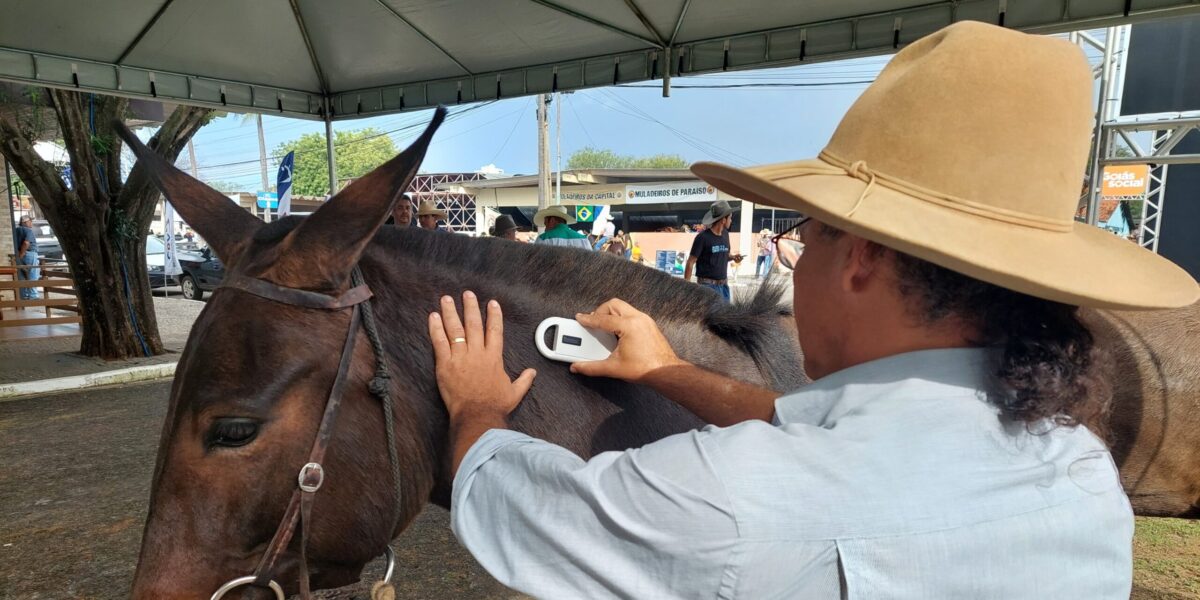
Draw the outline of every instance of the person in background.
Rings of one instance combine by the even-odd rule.
[[[607,252],[622,258],[626,258],[627,248],[625,244],[625,239],[621,232],[619,232],[613,236],[605,249]]]
[[[431,231],[447,231],[438,227],[438,222],[446,219],[446,214],[441,210],[437,208],[435,203],[431,200],[422,200],[417,214],[419,226],[423,229]]]
[[[400,227],[411,227],[413,219],[413,208],[409,194],[405,193],[401,198],[393,209],[392,214],[385,223]]]
[[[758,241],[758,256],[755,273],[756,277],[760,277],[765,278],[769,277],[772,266],[775,253],[775,245],[771,240],[772,233],[770,229],[764,228],[760,233]]]
[[[638,242],[634,242],[631,252],[630,251],[632,261],[638,264],[643,264],[643,253]]]
[[[491,236],[506,239],[512,241],[518,241],[517,234],[520,229],[516,224],[512,216],[508,215],[500,215],[495,222],[491,232]]]
[[[618,230],[617,235],[621,240],[625,248],[625,252],[624,256],[627,260],[631,259],[633,244],[632,236],[622,230]]]
[[[20,217],[19,226],[15,229],[14,244],[16,251],[16,261],[19,266],[39,265],[39,259],[36,233],[33,227],[31,218],[27,215]],[[17,272],[18,280],[35,281],[40,278],[40,268],[19,268]],[[34,300],[40,298],[40,292],[34,288],[20,288],[19,295],[21,300]]]
[[[539,227],[544,227],[545,231],[538,236],[536,243],[579,248],[591,251],[592,247],[587,236],[571,229],[568,225],[575,223],[575,219],[569,215],[565,205],[555,205],[539,210],[534,217],[534,224]]]
[[[719,200],[713,204],[703,218],[704,230],[696,235],[684,269],[684,280],[690,280],[694,269],[699,285],[715,290],[727,303],[730,299],[730,291],[727,282],[728,262],[740,263],[743,257],[739,254],[731,254],[729,228],[732,224],[732,217],[736,210],[731,207],[727,201]]]

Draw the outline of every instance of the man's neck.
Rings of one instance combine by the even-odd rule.
[[[714,224],[709,228],[715,235],[719,236],[723,234],[725,227],[723,224]]]

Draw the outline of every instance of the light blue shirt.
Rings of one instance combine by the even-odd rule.
[[[776,400],[776,424],[756,421],[676,435],[638,449],[603,453],[587,461],[560,447],[512,431],[490,430],[467,452],[453,484],[452,527],[459,540],[495,578],[514,589],[543,598],[1051,598],[1128,599],[1131,589],[1133,516],[1112,459],[1102,443],[1084,427],[1028,430],[1024,424],[1005,422],[984,398],[991,354],[980,349],[946,349],[897,355],[840,371]]]

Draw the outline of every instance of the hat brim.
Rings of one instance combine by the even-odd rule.
[[[545,218],[550,217],[555,217],[565,219],[567,225],[571,225],[576,223],[576,219],[565,212],[561,213],[551,208],[547,208],[538,211],[534,216],[533,221],[537,227],[541,227],[545,226]]]
[[[1117,309],[1155,309],[1187,306],[1200,299],[1200,287],[1191,275],[1170,261],[1101,229],[1077,223],[1070,232],[1056,232],[983,217],[918,198],[877,183],[863,200],[858,201],[867,183],[848,175],[810,173],[836,167],[817,158],[783,165],[744,169],[708,162],[692,165],[694,174],[730,195],[761,204],[798,211],[831,226],[979,280],[1037,297],[1073,305]]]
[[[727,213],[718,216],[713,213],[711,209],[702,217],[702,225],[708,227],[718,220],[737,213],[739,209],[732,209]]]

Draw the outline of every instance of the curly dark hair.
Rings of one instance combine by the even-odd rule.
[[[898,251],[887,249],[892,255],[901,295],[910,300],[910,313],[925,324],[938,324],[950,318],[957,319],[977,331],[976,346],[998,348],[1000,355],[989,400],[1000,409],[1002,416],[1035,429],[1046,422],[1061,426],[1086,425],[1102,438],[1106,437],[1105,424],[1112,390],[1103,372],[1108,358],[1078,314],[1078,307],[1038,298],[980,281]],[[821,233],[835,237],[842,232],[822,224]]]

